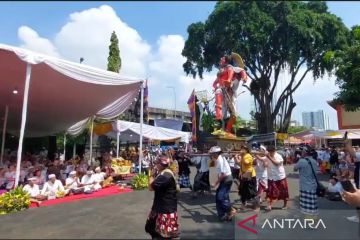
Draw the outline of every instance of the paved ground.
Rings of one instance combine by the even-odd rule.
[[[144,231],[144,224],[153,199],[153,193],[145,190],[131,193],[91,200],[85,200],[64,204],[28,210],[18,213],[0,216],[0,238],[43,238],[70,238],[74,239],[97,238],[125,238],[150,239]],[[241,239],[254,237],[250,233],[235,227],[235,221],[221,224],[217,220],[214,199],[214,195],[193,199],[188,190],[182,190],[179,196],[179,208],[182,239],[235,239]],[[355,215],[355,210],[342,202],[331,202],[321,198],[319,203],[321,208],[321,216],[327,226],[327,233],[336,230],[334,234],[326,234],[322,233],[317,235],[313,232],[294,230],[287,230],[271,239],[290,239],[314,237],[321,239],[339,239],[338,233],[341,233],[342,239],[349,239],[354,236],[353,231],[357,228],[357,224],[346,221],[346,216]],[[295,218],[300,216],[297,206],[298,196],[298,175],[292,172],[292,168],[287,167],[289,188],[291,197],[290,208],[286,210],[275,209],[270,213],[265,213],[262,209],[259,214],[260,221],[270,217],[285,218]],[[238,214],[237,220],[241,220],[256,213],[251,210]],[[238,196],[234,185],[231,198],[237,206]],[[262,231],[270,239],[268,232]],[[210,178],[215,179],[213,171]],[[281,203],[274,206],[280,208]]]

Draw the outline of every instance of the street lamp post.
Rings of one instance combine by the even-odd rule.
[[[175,108],[174,111],[174,117],[176,120],[176,92],[174,87],[172,86],[168,86],[165,88],[168,88],[173,89],[174,97]]]

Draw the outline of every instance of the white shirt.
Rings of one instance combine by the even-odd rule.
[[[319,150],[317,151],[318,155],[318,159],[322,160],[323,158],[324,151],[323,150]]]
[[[216,165],[216,169],[219,176],[222,174],[224,174],[226,176],[232,175],[231,170],[229,163],[220,155],[217,160]]]
[[[78,180],[73,179],[75,178],[69,177],[66,179],[65,185],[66,183],[67,189],[74,189],[78,188]]]
[[[94,180],[93,175],[89,176],[88,175],[84,175],[81,180],[81,183],[84,184],[92,184],[95,182],[95,178]]]
[[[23,189],[25,191],[31,196],[29,197],[35,197],[39,195],[40,195],[40,190],[38,185],[34,184],[32,188],[29,184],[26,184]]]
[[[235,159],[233,158],[228,158],[228,160],[227,160],[229,164],[230,167],[234,168],[235,166]]]
[[[325,151],[322,155],[322,159],[321,160],[325,162],[328,162],[330,158],[330,153]]]
[[[279,162],[280,164],[281,165],[276,165],[271,162],[273,161],[268,160],[268,179],[270,180],[277,181],[286,178],[285,167],[284,169],[283,163],[283,159],[281,155],[276,152],[274,156],[275,161]]]
[[[104,175],[105,177],[105,173],[101,172],[100,173],[96,173],[92,175],[93,178],[96,183],[99,183],[105,180]]]
[[[64,187],[60,180],[55,180],[55,182],[53,183],[50,181],[49,181],[45,183],[43,188],[41,192],[41,195],[45,195],[50,192],[55,193],[59,191],[65,191]]]
[[[356,152],[355,154],[356,158],[355,158],[354,162],[360,162],[360,152]]]
[[[210,160],[209,156],[196,156],[192,158],[191,161],[196,164],[200,164],[200,167],[199,172],[204,173],[204,172],[208,172],[209,170],[209,160]]]
[[[330,182],[329,184],[328,189],[329,192],[336,193],[340,193],[344,191],[340,182],[338,182],[334,185],[333,186]]]
[[[67,165],[65,171],[65,173],[69,173],[75,170],[75,166],[73,165]]]
[[[341,151],[338,155],[338,160],[343,160],[345,157],[345,152]]]
[[[256,172],[256,177],[259,179],[267,179],[268,177],[267,168],[265,168],[264,163],[264,162],[257,159],[257,164],[255,168]],[[260,158],[267,161],[267,158],[266,157],[262,157]]]

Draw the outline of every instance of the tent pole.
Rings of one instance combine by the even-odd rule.
[[[119,142],[120,138],[119,140],[120,136],[120,132],[118,130],[117,133],[117,143],[116,156],[118,159],[119,155]]]
[[[76,143],[74,143],[73,148],[73,158],[75,158],[76,154]]]
[[[92,165],[92,152],[93,148],[92,150],[93,140],[93,128],[94,122],[94,118],[93,116],[91,122],[90,141],[90,165]]]
[[[277,146],[277,135],[275,131],[274,133],[275,139],[274,143],[276,144],[274,146],[276,150]]]
[[[19,182],[20,174],[20,168],[22,153],[23,141],[27,115],[28,98],[30,81],[31,77],[31,72],[32,68],[30,63],[27,63],[26,70],[26,76],[25,83],[23,100],[22,113],[21,125],[20,132],[18,148],[17,157],[16,173],[15,182],[15,186],[13,187],[17,187]]]
[[[143,105],[144,87],[142,82],[141,87],[141,98],[140,115],[140,136],[139,156],[139,173],[143,172],[142,171],[142,168],[141,163],[142,165],[143,151],[143,118]]]
[[[66,133],[64,133],[64,153],[63,151],[64,157],[64,161],[66,161]]]
[[[5,112],[3,127],[2,142],[1,149],[0,166],[4,165],[3,164],[4,149],[5,145],[6,130],[7,126],[8,114],[8,105],[6,105]]]

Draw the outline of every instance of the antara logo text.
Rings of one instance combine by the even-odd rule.
[[[269,228],[270,229],[293,229],[297,228],[304,229],[319,229],[321,228],[326,229],[326,226],[322,219],[315,220],[313,219],[300,219],[287,218],[283,219],[266,219],[263,224],[262,223],[261,229]],[[256,229],[255,230],[256,224],[256,222],[257,214],[240,221],[237,223],[238,227],[245,229],[245,230],[250,232],[256,234],[258,233]],[[244,224],[248,222],[251,222],[251,227],[250,227]]]

